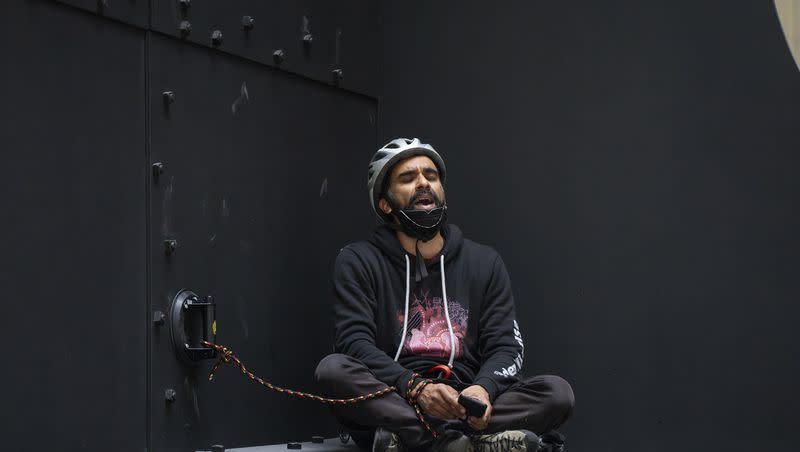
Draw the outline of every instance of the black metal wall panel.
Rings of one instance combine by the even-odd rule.
[[[242,59],[154,34],[151,42],[150,93],[153,162],[163,162],[163,172],[151,185],[150,247],[152,255],[151,309],[166,312],[178,289],[187,288],[201,296],[212,295],[217,305],[217,340],[240,354],[248,368],[271,382],[293,388],[313,390],[313,372],[319,359],[332,351],[331,282],[332,262],[341,246],[364,235],[371,223],[365,192],[366,164],[375,147],[375,101]],[[167,325],[152,327],[152,402],[151,421],[153,450],[185,450],[222,442],[226,447],[256,445],[335,434],[337,429],[325,406],[272,393],[245,379],[237,369],[222,367],[213,383],[206,380],[211,361],[191,368],[176,360]],[[177,248],[170,256],[165,255],[164,240],[177,240]],[[176,390],[175,402],[164,401],[166,389]],[[163,91],[172,91],[175,102],[163,103]]]
[[[177,38],[214,48],[309,77],[327,84],[337,84],[345,89],[374,96],[377,91],[380,37],[378,18],[379,3],[374,1],[284,0],[267,2],[258,0],[212,1],[194,1],[182,3],[177,0],[153,2],[153,29]],[[242,21],[245,16],[252,18],[252,28],[245,28]],[[221,41],[211,40],[214,31],[219,31],[222,37]],[[335,78],[334,70],[340,70],[343,77],[338,82]],[[274,54],[279,49],[282,53],[282,60],[276,60]],[[190,26],[190,30],[180,31],[183,22]]]
[[[55,0],[55,1],[73,6],[88,11],[95,13],[103,17],[109,18],[120,21],[146,29],[149,25],[150,0]]]
[[[146,206],[144,76],[144,33],[52,2],[18,1],[0,4],[0,29],[4,63],[0,75],[0,144],[3,174],[0,180],[0,291],[3,295],[6,362],[0,375],[4,395],[0,408],[6,450],[34,450],[143,451],[146,446],[146,345],[145,324]]]

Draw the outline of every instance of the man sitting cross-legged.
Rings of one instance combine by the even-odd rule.
[[[515,312],[509,278],[504,263],[495,250],[464,238],[459,228],[446,222],[447,207],[444,194],[445,167],[442,158],[432,147],[417,140],[396,139],[378,151],[369,165],[368,185],[372,207],[382,222],[370,239],[345,246],[336,259],[334,278],[335,295],[336,353],[320,361],[316,375],[321,388],[332,397],[351,397],[394,386],[397,392],[358,404],[333,406],[334,413],[361,447],[372,446],[373,450],[522,451],[563,450],[563,439],[553,430],[563,424],[573,411],[574,397],[570,384],[560,377],[547,375],[520,378],[524,347]],[[465,408],[457,401],[462,394],[487,405],[482,417],[467,416]],[[418,406],[433,433],[420,421],[410,402]]]

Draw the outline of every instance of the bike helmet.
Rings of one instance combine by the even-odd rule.
[[[368,188],[372,209],[381,221],[385,221],[384,215],[377,205],[381,196],[386,176],[394,165],[400,161],[415,156],[423,155],[429,157],[438,168],[440,180],[444,184],[446,171],[444,161],[431,145],[423,143],[418,139],[397,138],[391,141],[385,145],[375,153],[368,167]]]

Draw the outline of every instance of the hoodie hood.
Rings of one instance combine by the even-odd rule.
[[[405,256],[416,257],[405,251],[397,236],[397,232],[387,224],[381,224],[375,230],[373,234],[368,241],[380,249],[393,265],[403,268],[406,266]],[[463,238],[462,231],[455,225],[448,223],[442,226],[441,232],[444,238],[444,246],[440,253],[445,256],[445,264],[458,256],[463,244]]]

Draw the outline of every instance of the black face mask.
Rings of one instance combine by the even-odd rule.
[[[413,237],[426,242],[434,238],[441,228],[446,219],[447,206],[440,206],[429,211],[413,209],[409,209],[395,210],[395,216],[399,221],[403,232]]]
[[[424,242],[431,240],[439,231],[445,222],[447,214],[447,206],[443,204],[433,192],[429,190],[424,190],[416,193],[410,200],[408,204],[405,208],[399,208],[390,196],[386,196],[393,211],[392,215],[397,218],[400,224],[400,229],[408,235]],[[417,199],[423,195],[428,195],[432,197],[436,207],[429,211],[422,209],[415,209],[414,205]]]
[[[399,224],[390,223],[391,227],[417,239],[416,252],[416,264],[415,279],[418,283],[429,275],[418,245],[419,240],[426,242],[434,238],[446,221],[447,208],[431,190],[426,190],[415,193],[406,207],[401,209],[390,195],[386,197],[392,209],[392,216],[398,219]],[[420,195],[430,195],[433,199],[436,207],[429,211],[422,209],[415,209],[413,206]]]

